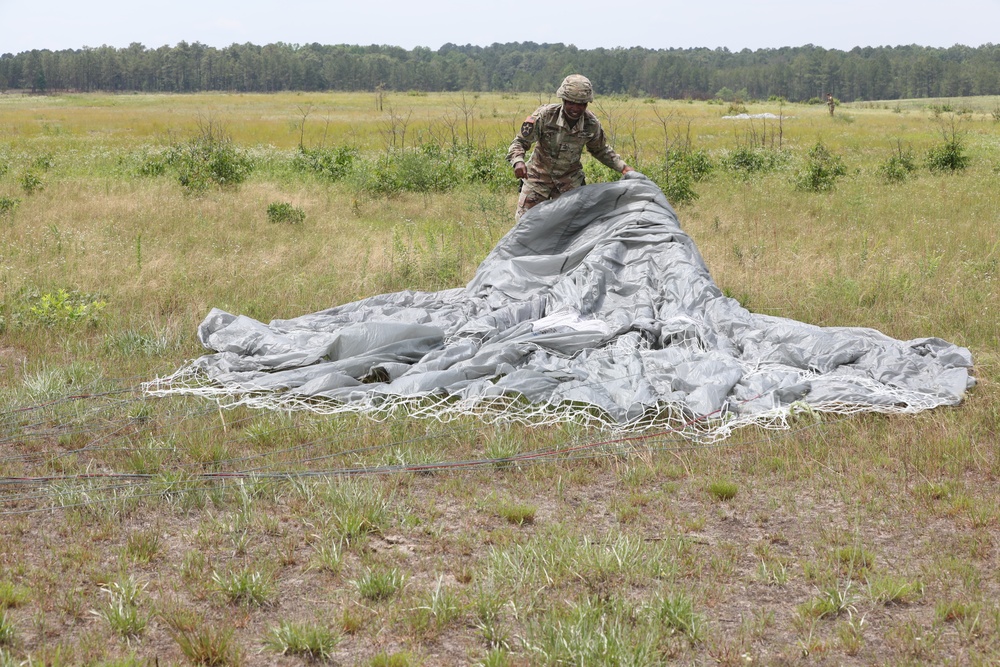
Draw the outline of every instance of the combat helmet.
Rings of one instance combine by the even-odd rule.
[[[589,103],[593,101],[593,88],[589,79],[579,74],[572,74],[564,78],[556,93],[557,97],[570,102],[584,104]]]

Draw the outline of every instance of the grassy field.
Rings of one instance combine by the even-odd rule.
[[[869,326],[901,339],[936,336],[971,348],[978,384],[961,406],[909,416],[802,416],[787,432],[746,429],[712,447],[656,432],[631,441],[574,425],[535,427],[487,425],[473,418],[447,422],[224,410],[201,398],[148,398],[138,387],[202,354],[195,328],[213,306],[266,321],[299,315],[387,291],[460,287],[512,223],[516,190],[501,155],[524,117],[545,100],[531,95],[216,94],[24,97],[0,95],[0,410],[0,665],[295,664],[322,660],[341,665],[994,664],[1000,661],[1000,401],[995,392],[1000,360],[1000,121],[996,98],[865,103],[837,108],[771,103],[739,105],[601,97],[593,106],[620,153],[663,185],[721,287],[751,310],[827,326]],[[479,466],[397,473],[399,465],[476,461]],[[587,164],[590,180],[613,177],[599,165]],[[531,463],[510,463],[511,456],[546,451]],[[779,118],[726,119],[741,112]]]

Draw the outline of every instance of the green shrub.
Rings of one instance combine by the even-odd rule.
[[[301,147],[293,162],[293,166],[301,171],[312,172],[322,176],[332,181],[341,180],[350,174],[358,158],[358,150],[348,146],[340,146],[331,148],[316,148],[312,149]]]
[[[904,181],[916,171],[916,165],[912,151],[909,149],[904,150],[899,144],[896,151],[883,163],[877,167],[876,174],[884,181],[888,183],[896,183]]]
[[[305,221],[306,214],[303,209],[296,207],[289,203],[281,202],[273,202],[267,206],[267,217],[270,222],[275,223],[299,224]]]
[[[715,165],[708,153],[702,150],[678,150],[668,152],[663,165],[650,168],[645,172],[663,191],[668,200],[674,205],[690,203],[698,199],[699,195],[694,189],[693,184],[702,181],[715,170]]]
[[[19,182],[22,189],[25,193],[29,195],[44,189],[44,183],[40,177],[32,171],[29,170],[23,173]]]
[[[788,162],[787,154],[777,150],[753,146],[741,146],[729,152],[722,158],[721,163],[724,168],[734,173],[741,178],[748,178],[754,175],[774,171]]]
[[[96,324],[100,311],[106,306],[106,302],[96,299],[92,296],[75,291],[60,289],[53,293],[47,293],[40,296],[37,302],[29,308],[30,315],[37,321],[46,326],[55,326],[65,324],[86,323],[92,325]]]
[[[687,204],[697,200],[699,196],[692,186],[692,180],[689,173],[683,170],[674,170],[668,173],[667,178],[664,183],[660,186],[668,200],[674,204]]]
[[[148,177],[164,176],[174,157],[174,151],[160,151],[153,153],[143,155],[140,163],[137,169],[137,173],[141,176]]]
[[[927,153],[926,162],[929,169],[934,172],[954,172],[963,170],[969,166],[971,160],[967,154],[963,136],[954,129],[950,134],[946,133],[944,140],[939,144],[930,148]]]
[[[453,160],[448,158],[436,144],[426,144],[417,149],[408,149],[393,151],[379,157],[373,166],[362,174],[360,188],[373,194],[390,195],[406,192],[428,193],[449,191],[460,183],[460,177]]]
[[[595,159],[585,159],[583,163],[585,179],[587,183],[594,183],[613,182],[621,179],[621,174],[607,167],[599,162]]]
[[[473,149],[468,159],[467,180],[472,183],[484,183],[493,191],[508,189],[512,190],[516,187],[517,181],[510,166],[506,160],[506,147],[499,147],[491,150],[483,149]]]
[[[43,171],[47,171],[55,165],[54,157],[50,154],[46,153],[35,157],[32,161],[32,167]]]
[[[222,187],[239,185],[248,178],[254,167],[253,159],[245,151],[235,146],[231,139],[219,125],[209,122],[202,126],[200,134],[186,143],[172,147],[167,158],[167,163],[177,171],[179,183],[190,193],[201,193],[214,186]]]
[[[693,188],[693,179],[691,174],[683,163],[673,164],[659,168],[655,168],[646,173],[661,189],[671,204],[678,205],[690,203],[697,200],[698,195]]]
[[[840,156],[835,154],[825,147],[820,141],[808,151],[806,163],[796,176],[795,185],[797,189],[812,192],[828,191],[832,189],[836,180],[846,174],[846,169]]]
[[[13,197],[5,196],[0,196],[0,216],[13,214],[21,202],[21,200]]]
[[[705,179],[715,170],[716,166],[711,157],[705,150],[689,150],[681,153],[672,160],[676,163],[682,164],[694,182],[700,182]],[[669,161],[672,156],[668,156]]]

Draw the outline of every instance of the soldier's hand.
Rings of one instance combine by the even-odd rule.
[[[624,175],[625,174],[635,171],[631,166],[626,165],[623,169],[621,173]]]
[[[527,175],[527,170],[526,166],[524,162],[518,162],[513,166],[515,176],[519,179],[524,179]]]

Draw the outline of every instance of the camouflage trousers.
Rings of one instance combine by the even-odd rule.
[[[545,201],[557,199],[563,193],[585,184],[584,174],[580,171],[577,178],[566,178],[557,183],[551,183],[529,179],[523,179],[514,220],[518,220],[526,211]]]

